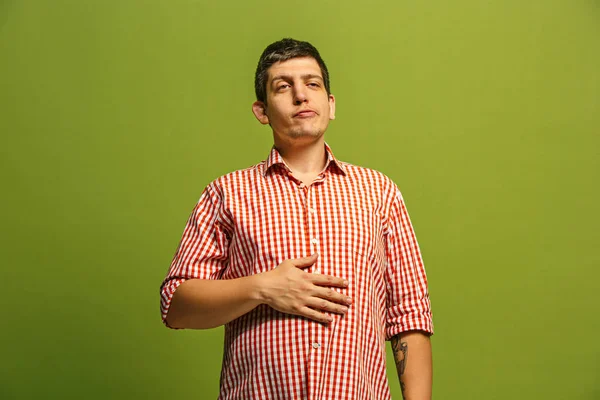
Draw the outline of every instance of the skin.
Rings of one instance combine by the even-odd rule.
[[[276,63],[269,68],[266,90],[267,94],[266,102],[257,101],[253,103],[252,110],[258,121],[265,125],[269,124],[272,128],[275,146],[296,178],[309,185],[325,166],[326,156],[324,148],[324,134],[330,121],[335,118],[335,96],[327,93],[318,63],[311,57],[302,57]]]
[[[429,334],[421,331],[407,331],[394,336],[391,340],[392,348],[399,380],[404,400],[430,400],[432,396],[432,352]]]

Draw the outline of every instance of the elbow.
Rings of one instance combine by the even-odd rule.
[[[184,310],[181,310],[180,304],[177,300],[176,296],[172,296],[171,303],[166,311],[166,314],[163,314],[163,321],[164,325],[168,328],[175,329],[184,329],[191,328],[188,323],[189,318],[186,318],[186,314]]]
[[[212,323],[209,318],[203,318],[185,307],[181,306],[175,302],[173,302],[163,320],[166,327],[177,330],[184,329],[195,329],[197,330],[214,328],[220,325]]]
[[[210,329],[222,325],[222,317],[211,307],[198,299],[197,292],[200,290],[183,282],[169,292],[163,291],[162,315],[165,326],[172,329]],[[197,282],[197,280],[192,281]]]
[[[174,279],[162,285],[161,290],[161,311],[162,321],[165,327],[172,329],[183,329],[187,328],[185,325],[185,318],[183,318],[185,314],[180,310],[182,306],[181,302],[179,298],[181,294],[179,289],[186,279]]]
[[[169,312],[163,319],[164,326],[170,329],[185,329],[185,326],[176,318],[171,315],[173,314]]]
[[[165,312],[164,310],[162,316],[162,321],[165,327],[171,329],[185,329],[186,327],[182,318],[178,316],[175,308],[172,303]]]

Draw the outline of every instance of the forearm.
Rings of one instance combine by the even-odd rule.
[[[228,280],[213,280],[191,279],[184,282],[179,286],[173,295],[166,319],[169,326],[176,328],[203,329],[213,328],[227,323],[250,311],[262,303],[259,297],[259,279],[257,275]]]
[[[191,279],[183,282],[174,292],[166,316],[166,323],[173,328],[207,329],[223,325],[247,313],[261,304],[265,304],[282,313],[301,316],[326,324],[332,321],[332,317],[326,313],[345,314],[352,303],[352,299],[332,289],[345,288],[349,285],[346,280],[333,276],[307,273],[301,270],[314,264],[317,258],[316,253],[308,257],[286,260],[270,271],[231,280],[211,280]]]
[[[432,355],[430,339],[428,333],[417,331],[403,332],[391,339],[391,342],[403,396],[405,400],[430,400],[432,395]]]

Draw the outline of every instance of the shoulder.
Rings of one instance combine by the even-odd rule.
[[[361,197],[368,208],[373,210],[381,215],[385,221],[391,210],[399,195],[399,189],[392,179],[383,173],[377,170],[348,163],[344,162],[339,162],[346,173],[346,177],[355,192]]]
[[[386,193],[391,191],[395,191],[397,187],[393,180],[383,173],[377,170],[352,164],[345,162],[339,162],[346,172],[348,178],[360,185],[371,187],[383,193]]]
[[[208,184],[207,190],[215,192],[221,195],[228,192],[241,190],[253,182],[261,179],[264,168],[265,161],[246,168],[233,171],[218,177]]]

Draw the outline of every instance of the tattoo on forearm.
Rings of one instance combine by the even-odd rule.
[[[396,365],[398,375],[402,392],[404,396],[405,385],[403,381],[403,377],[407,363],[408,351],[408,346],[407,342],[402,342],[399,336],[395,336],[392,340],[392,348]]]

